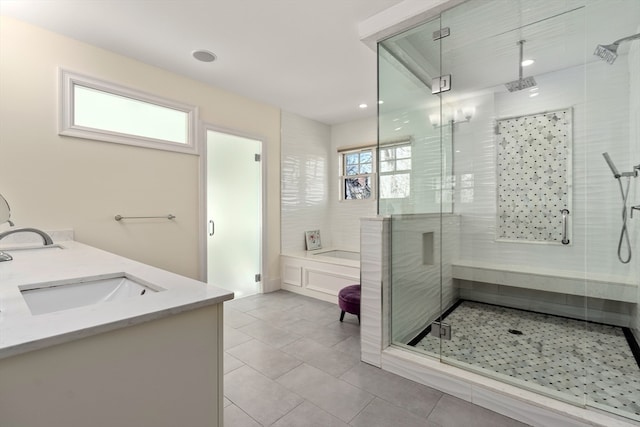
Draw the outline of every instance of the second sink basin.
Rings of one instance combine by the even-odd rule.
[[[20,286],[20,291],[32,314],[36,315],[64,310],[89,305],[138,297],[165,290],[124,273],[115,273],[107,275],[77,278],[61,281],[40,283]]]

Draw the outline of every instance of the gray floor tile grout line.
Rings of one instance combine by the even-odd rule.
[[[369,375],[368,369],[376,369],[360,361],[356,355],[359,351],[359,338],[360,332],[359,325],[347,322],[339,323],[339,308],[323,301],[318,301],[284,291],[280,291],[265,297],[259,295],[248,301],[238,300],[236,305],[246,311],[239,310],[231,306],[226,306],[227,310],[235,310],[256,320],[245,324],[249,319],[242,316],[236,317],[235,322],[240,327],[225,326],[234,331],[245,335],[249,338],[232,346],[224,348],[225,353],[237,360],[240,365],[225,373],[225,377],[230,374],[235,373],[234,378],[241,378],[251,372],[250,377],[257,375],[278,386],[289,396],[295,406],[278,404],[280,398],[273,400],[274,404],[268,408],[278,408],[273,413],[274,417],[266,418],[259,412],[265,404],[272,405],[269,401],[269,396],[264,396],[265,401],[260,397],[254,397],[251,393],[251,383],[234,383],[235,393],[241,393],[234,396],[241,400],[238,403],[227,397],[229,403],[226,408],[238,408],[239,412],[234,409],[228,409],[238,422],[242,423],[242,416],[246,416],[245,423],[254,422],[258,425],[265,427],[273,426],[279,422],[302,427],[309,424],[304,418],[306,411],[312,410],[312,413],[325,413],[346,425],[353,426],[358,417],[367,416],[376,408],[377,402],[389,405],[399,411],[424,420],[425,425],[436,426],[436,418],[430,420],[447,394],[415,382],[419,386],[428,388],[438,393],[428,402],[434,406],[427,410],[408,409],[406,405],[400,406],[387,398],[393,399],[394,388],[386,388],[386,374],[381,374],[381,384],[372,383],[370,387],[366,381],[356,385],[349,381],[347,375],[352,372],[352,382],[357,382],[358,375]],[[356,414],[348,413],[351,418],[348,422],[328,407],[313,398],[307,399],[286,385],[287,381],[281,382],[284,376],[302,367],[317,370],[339,382],[349,385],[354,390],[360,390],[356,394],[362,393],[361,404],[358,405]],[[252,340],[269,347],[275,351],[280,351],[300,363],[295,366],[287,367],[286,372],[277,371],[278,376],[274,378],[262,372],[260,365],[251,365],[245,362],[229,351]],[[290,334],[300,335],[296,340],[279,347],[275,347],[263,336],[263,341],[239,330],[259,321],[268,328],[274,328]],[[319,354],[328,350],[335,354],[343,355],[344,359],[338,357],[324,363],[322,359],[314,364],[314,352],[322,350]],[[288,317],[287,312],[293,309],[304,310],[305,306],[312,307],[313,315],[308,319],[304,319],[297,315]],[[301,320],[306,320],[300,328],[296,328],[292,325],[291,329],[286,329],[281,326],[283,321],[294,323]],[[482,423],[483,415],[476,404],[469,407],[462,405],[464,411],[477,411]],[[321,334],[318,338],[299,333],[305,331],[312,331],[317,330]],[[257,310],[254,314],[264,315],[265,319],[246,313],[253,310]],[[291,345],[291,353],[283,349]],[[247,367],[251,371],[236,372]],[[309,344],[306,348],[304,339],[309,340]],[[263,402],[255,407],[252,402]],[[236,427],[232,424],[225,424],[225,427]],[[442,415],[442,409],[439,409],[438,416]],[[451,406],[451,401],[447,401],[447,406]],[[266,424],[261,423],[258,419],[262,419]],[[332,338],[341,338],[337,342]],[[296,298],[303,302],[296,303]],[[394,374],[394,379],[392,383],[397,383]],[[505,425],[512,425],[509,420]],[[302,374],[304,370],[293,375]],[[493,417],[501,415],[493,413]],[[296,388],[301,392],[305,389]],[[304,380],[304,376],[297,376]],[[461,405],[463,401],[454,405]],[[492,425],[485,421],[485,425]],[[280,317],[277,312],[283,313]],[[233,340],[239,339],[236,335]],[[298,347],[293,346],[298,342]],[[308,385],[313,388],[313,383]],[[398,387],[395,384],[390,387]],[[237,315],[233,313],[229,316]],[[225,384],[225,394],[227,389]]]
[[[378,396],[372,393],[368,392],[372,395],[372,397],[370,401],[354,416],[345,424],[353,425],[351,423],[362,413],[374,402],[376,398],[380,398]],[[366,390],[360,389],[362,390],[366,392]],[[360,387],[355,386],[358,388]]]
[[[296,410],[300,406],[305,404],[306,400],[303,399],[300,403],[293,408],[291,410],[284,414],[272,423],[270,425],[266,426],[260,423],[257,423],[264,427],[269,427],[274,425],[278,423],[277,422],[284,418],[291,413]],[[289,391],[293,393],[290,389]]]

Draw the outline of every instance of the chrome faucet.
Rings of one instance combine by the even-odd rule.
[[[11,229],[4,232],[0,233],[0,240],[12,234],[24,232],[31,232],[40,235],[42,238],[45,246],[49,245],[53,245],[52,239],[46,232],[39,230],[35,228],[25,227],[26,228]],[[11,255],[4,252],[0,251],[0,262],[6,261],[10,261],[13,259]]]
[[[11,255],[2,251],[0,251],[0,262],[6,261],[10,261],[13,259]]]

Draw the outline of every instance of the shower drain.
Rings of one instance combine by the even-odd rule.
[[[522,331],[514,329],[509,329],[508,332],[515,335],[522,335],[523,333]]]

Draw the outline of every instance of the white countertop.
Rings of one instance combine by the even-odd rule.
[[[220,303],[233,298],[232,292],[122,257],[73,241],[56,242],[60,249],[10,250],[6,248],[10,245],[1,245],[0,249],[9,252],[13,257],[12,261],[0,262],[0,359],[29,351],[160,318],[192,309]],[[120,301],[107,302],[44,314],[32,315],[18,286],[92,276],[108,275],[114,273],[125,273],[166,290]]]

